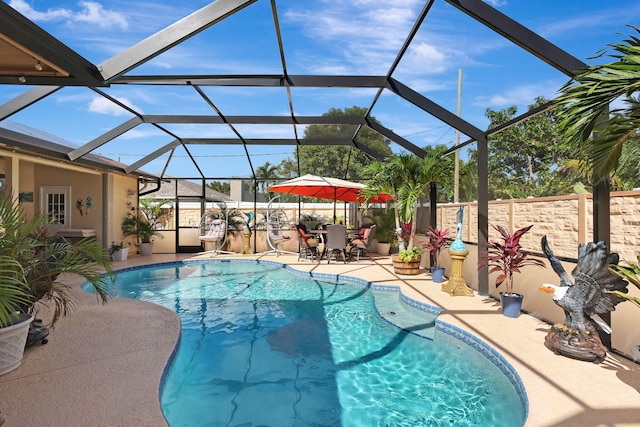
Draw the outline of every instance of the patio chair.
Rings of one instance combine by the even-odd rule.
[[[282,253],[299,255],[297,253],[280,249],[278,245],[282,244],[291,239],[291,226],[286,213],[284,210],[278,207],[279,195],[270,200],[267,210],[266,226],[267,230],[267,244],[272,249],[263,253],[265,254],[272,253],[277,256]]]
[[[300,240],[300,247],[298,259],[299,262],[302,258],[307,259],[311,258],[312,262],[317,257],[319,262],[320,253],[318,252],[319,242],[314,236],[309,235],[305,225],[303,224],[297,224],[296,228],[298,232]]]
[[[347,254],[346,250],[347,240],[346,226],[338,224],[327,225],[327,233],[325,246],[328,264],[330,263],[331,257],[335,255],[336,261],[339,254],[343,256],[342,257],[345,264],[347,261]]]
[[[209,242],[213,243],[213,249],[209,251],[202,252],[205,253],[209,252],[212,257],[219,254],[234,254],[234,252],[226,251],[221,249],[226,244],[227,238],[227,222],[223,219],[218,218],[214,219],[207,225],[205,220],[205,227],[207,230],[206,234],[200,235],[199,238],[202,242]]]
[[[357,238],[351,241],[351,247],[349,251],[349,255],[351,259],[355,256],[357,262],[359,262],[361,256],[368,255],[371,260],[371,251],[374,233],[375,233],[376,226],[375,224],[370,227],[365,229],[364,230],[360,238]]]

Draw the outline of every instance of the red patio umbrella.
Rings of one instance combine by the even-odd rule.
[[[342,201],[362,203],[365,198],[362,191],[367,186],[364,184],[343,180],[336,178],[324,177],[307,174],[272,186],[268,188],[267,192],[275,192],[320,198],[334,201],[334,224],[336,219],[336,206],[335,202],[338,200]],[[370,199],[370,202],[377,203],[383,203],[393,200],[393,195],[382,193]]]

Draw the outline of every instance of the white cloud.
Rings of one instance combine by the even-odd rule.
[[[34,10],[25,0],[12,0],[8,2],[11,7],[33,21],[44,21],[44,22],[53,20],[68,19],[73,15],[69,10],[60,8],[53,8],[42,12]]]
[[[503,6],[507,4],[507,1],[505,0],[485,0],[486,3],[492,6],[497,8],[498,7]]]
[[[441,73],[447,69],[448,56],[442,50],[430,44],[423,42],[419,42],[411,45],[411,47],[403,59],[403,63],[407,65],[411,69],[419,71],[422,74],[430,74]]]
[[[309,57],[313,56],[312,60],[306,63],[309,70],[315,71],[326,64],[326,57],[330,57],[337,63],[343,64],[344,68],[340,72],[352,73],[357,72],[365,74],[378,74],[386,72],[415,21],[421,2],[415,0],[397,1],[391,4],[387,1],[377,0],[362,0],[353,2],[330,2],[324,10],[291,10],[283,14],[288,24],[297,25],[312,40],[322,41],[324,50],[329,45],[330,53],[321,50],[313,53],[299,51],[297,55]]]
[[[533,85],[526,85],[505,89],[505,91],[491,95],[476,97],[473,105],[486,108],[502,108],[514,105],[518,106],[520,112],[525,112],[524,108],[534,103],[536,97],[542,96],[548,99],[552,99],[559,95],[555,92],[565,82],[552,82],[544,82]]]
[[[87,110],[94,113],[117,116],[125,115],[129,115],[130,113],[116,104],[103,97],[94,97],[90,102]],[[138,112],[143,112],[139,108],[135,106],[126,98],[116,98],[117,100],[133,109]]]
[[[80,10],[74,10],[63,8],[52,8],[42,11],[37,10],[24,0],[10,0],[9,5],[16,10],[35,22],[60,21],[66,21],[70,24],[84,23],[96,26],[102,29],[110,29],[117,28],[123,30],[128,29],[128,21],[126,16],[122,13],[111,10],[104,9],[102,5],[96,2],[90,1],[82,1],[78,3]]]
[[[75,21],[96,25],[103,29],[118,28],[124,30],[128,28],[128,22],[126,16],[118,12],[115,12],[111,10],[106,10],[98,3],[90,1],[85,1],[80,3],[82,10],[76,13],[74,17]]]

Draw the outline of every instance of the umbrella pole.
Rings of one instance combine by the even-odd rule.
[[[337,224],[336,223],[337,218],[336,213],[337,193],[337,189],[335,186],[334,188],[334,209],[333,220],[333,224]]]

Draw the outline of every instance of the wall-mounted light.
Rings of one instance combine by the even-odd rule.
[[[26,79],[24,75],[23,77],[22,75],[18,77],[18,81],[21,83],[26,83]]]
[[[39,62],[41,61],[37,61],[35,65],[35,69],[38,71],[42,71],[43,69],[43,67],[41,63]]]

